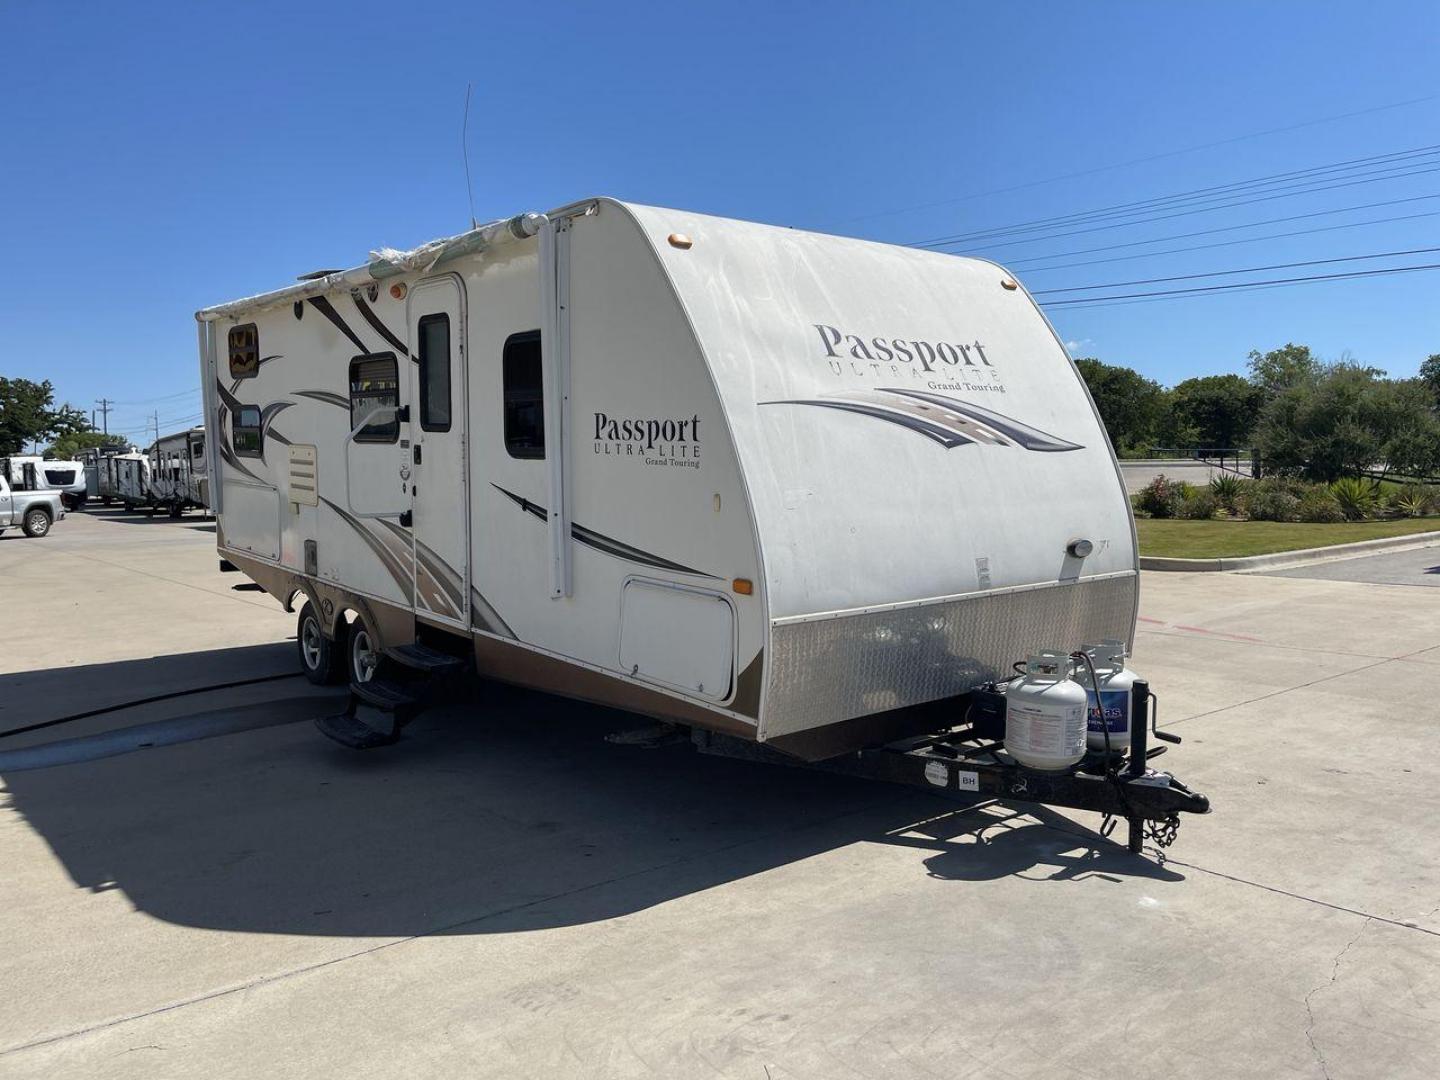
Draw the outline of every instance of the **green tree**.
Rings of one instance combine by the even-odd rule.
[[[54,409],[53,404],[53,386],[48,380],[38,383],[28,380],[0,376],[0,455],[20,454],[28,443],[89,428],[90,424],[85,414],[67,405]]]
[[[92,428],[86,431],[74,432],[59,437],[44,451],[47,457],[62,460],[75,459],[84,449],[103,448],[124,451],[130,445],[123,435],[106,435]]]
[[[1254,383],[1234,373],[1188,379],[1178,384],[1170,391],[1171,429],[1181,433],[1193,432],[1192,441],[1177,441],[1172,445],[1211,448],[1239,448],[1248,446],[1264,404],[1264,391]]]
[[[1314,356],[1308,346],[1289,343],[1282,347],[1262,354],[1253,349],[1248,356],[1248,364],[1251,374],[1251,381],[1263,391],[1265,398],[1269,399],[1282,392],[1319,374],[1322,368],[1320,361]]]
[[[1165,392],[1159,384],[1126,367],[1107,364],[1095,358],[1080,358],[1076,363],[1089,389],[1111,441],[1118,453],[1151,445],[1155,442],[1166,410]]]
[[[1419,381],[1429,390],[1436,406],[1440,408],[1440,352],[1429,356],[1420,366],[1418,377]]]
[[[1428,388],[1418,380],[1387,380],[1379,370],[1345,362],[1322,367],[1279,391],[1266,405],[1255,438],[1267,468],[1326,482],[1345,476],[1356,476],[1378,466],[1409,475],[1427,475],[1440,467],[1440,421],[1435,417]]]

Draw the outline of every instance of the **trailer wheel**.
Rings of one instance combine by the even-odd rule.
[[[43,510],[35,509],[26,514],[23,521],[23,531],[28,537],[37,538],[43,537],[48,534],[51,524],[49,515]]]
[[[363,617],[357,614],[354,622],[350,625],[347,651],[348,657],[348,676],[350,681],[362,683],[369,682],[380,672],[383,656],[373,632]]]
[[[312,605],[308,601],[300,611],[297,626],[297,649],[302,670],[308,680],[317,685],[332,685],[342,681],[344,674],[344,651],[324,635],[320,621]]]

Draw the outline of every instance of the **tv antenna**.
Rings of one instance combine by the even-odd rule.
[[[468,154],[468,122],[473,85],[467,81],[462,127],[462,153],[472,229],[478,227],[478,222],[475,215],[473,192]]]

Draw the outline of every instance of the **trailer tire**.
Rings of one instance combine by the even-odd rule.
[[[308,680],[317,685],[334,685],[344,680],[346,651],[324,634],[321,622],[312,605],[308,601],[300,611],[297,624],[297,650],[302,670]]]
[[[23,520],[23,530],[26,536],[33,538],[44,537],[50,531],[51,521],[49,514],[45,511],[40,509],[28,511]]]
[[[357,614],[349,629],[346,652],[346,675],[349,681],[364,683],[383,673],[383,657],[374,633],[362,615]]]

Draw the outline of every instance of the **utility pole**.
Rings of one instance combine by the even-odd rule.
[[[108,398],[97,399],[96,404],[102,417],[102,433],[108,436],[108,413],[112,410],[113,404]],[[92,413],[92,425],[93,423],[93,411]]]

